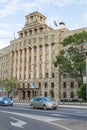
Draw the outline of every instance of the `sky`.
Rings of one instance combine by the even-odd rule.
[[[24,27],[25,21],[25,16],[33,12],[37,11],[41,13],[42,14],[47,17],[46,24],[51,27],[55,29],[57,29],[60,27],[54,25],[54,20],[59,24],[60,22],[64,22],[69,30],[73,30],[81,28],[83,28],[87,27],[87,0],[0,0],[0,49],[1,49],[9,45],[11,40],[18,37],[18,32]]]

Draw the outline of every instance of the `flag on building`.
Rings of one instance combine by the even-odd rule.
[[[59,25],[57,23],[54,19],[54,25],[57,26]]]

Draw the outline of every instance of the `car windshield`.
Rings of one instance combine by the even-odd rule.
[[[45,101],[51,101],[51,99],[46,97],[42,97],[42,100]]]

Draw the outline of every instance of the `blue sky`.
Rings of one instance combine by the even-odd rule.
[[[87,0],[0,0],[0,48],[2,48],[9,45],[11,40],[13,40],[15,33],[15,37],[17,37],[17,33],[24,27],[25,21],[25,16],[29,14],[30,13],[37,11],[41,13],[47,17],[47,21],[46,24],[55,29],[58,29],[59,27],[58,25],[56,28],[53,22],[54,20],[58,23],[60,22],[64,22],[69,30],[73,30],[75,29],[87,27]]]

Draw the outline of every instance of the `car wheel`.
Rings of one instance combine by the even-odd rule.
[[[43,105],[43,109],[46,110],[47,109],[46,105]]]
[[[33,110],[35,108],[33,104],[32,103],[31,107]]]

